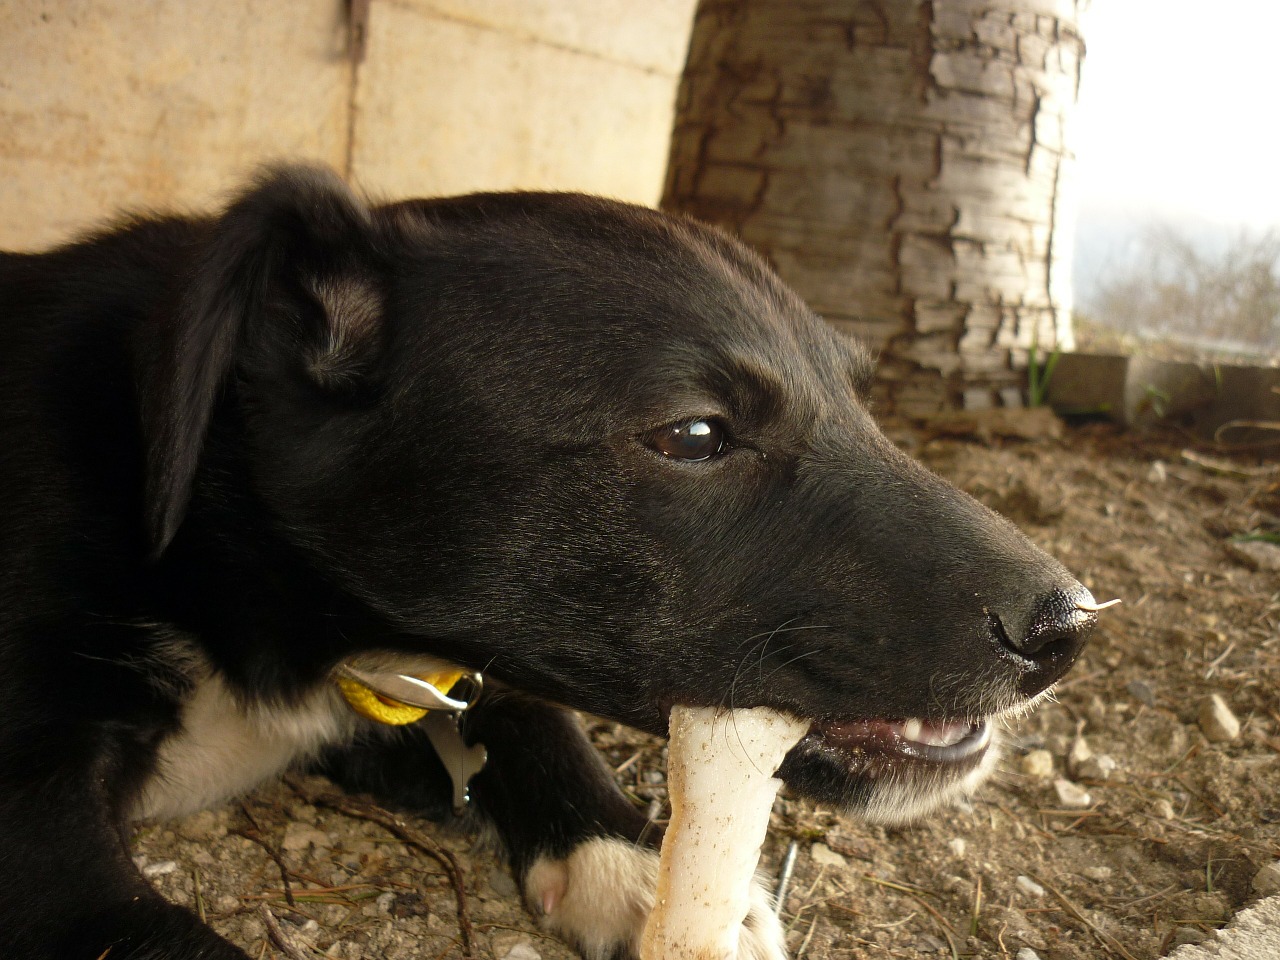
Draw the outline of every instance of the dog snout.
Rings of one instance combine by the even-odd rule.
[[[1029,696],[1038,693],[1056,681],[1071,667],[1083,648],[1097,620],[1092,594],[1080,584],[1067,588],[1059,588],[1036,597],[1024,607],[992,612],[996,636],[1003,646],[1029,663],[1031,668],[1022,681],[1023,692]]]

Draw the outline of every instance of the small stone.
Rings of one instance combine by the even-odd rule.
[[[1230,554],[1238,561],[1248,568],[1259,571],[1273,571],[1280,572],[1280,545],[1262,541],[1245,541],[1243,542],[1228,542],[1227,547]]]
[[[1095,694],[1091,697],[1086,709],[1086,714],[1090,722],[1095,726],[1100,727],[1105,727],[1107,720],[1107,704],[1099,695]]]
[[[1054,769],[1053,755],[1047,750],[1039,749],[1030,751],[1020,759],[1020,768],[1024,774],[1039,779],[1044,779],[1053,775]]]
[[[375,903],[379,914],[389,914],[396,898],[396,894],[391,891],[386,891],[377,896]]]
[[[291,819],[307,822],[313,822],[317,819],[318,809],[313,805],[305,803],[298,803],[291,806],[289,811]]]
[[[528,939],[522,939],[513,946],[505,955],[505,960],[541,960],[541,955]]]
[[[1057,733],[1045,736],[1043,745],[1049,752],[1055,756],[1063,756],[1068,752],[1073,738]]]
[[[1018,950],[1015,956],[1015,960],[1040,960],[1039,954],[1034,950],[1028,947],[1023,947]]]
[[[1076,770],[1085,762],[1091,759],[1094,755],[1086,739],[1082,736],[1077,736],[1072,742],[1067,754],[1067,761],[1069,769]]]
[[[1088,879],[1095,881],[1104,881],[1110,879],[1113,874],[1113,868],[1105,866],[1095,866],[1086,868],[1082,871],[1083,875]]]
[[[493,869],[489,876],[489,887],[496,896],[506,899],[514,899],[520,894],[515,882],[505,870],[499,869]]]
[[[209,840],[226,836],[228,831],[226,825],[221,820],[219,814],[213,811],[202,811],[176,822],[174,828],[178,835],[188,840],[195,841]]]
[[[323,849],[327,849],[332,846],[332,840],[327,834],[308,823],[294,821],[287,825],[281,845],[284,850],[291,851],[302,851],[312,846]]]
[[[1255,875],[1252,881],[1252,890],[1260,896],[1270,896],[1280,892],[1280,861],[1274,861],[1263,866]]]
[[[1150,683],[1141,679],[1136,679],[1126,683],[1126,689],[1128,693],[1141,703],[1148,707],[1154,707],[1156,704],[1154,689]]]
[[[1169,945],[1171,949],[1185,945],[1198,945],[1210,939],[1212,935],[1194,927],[1182,926],[1175,929]]]
[[[144,876],[148,878],[154,878],[167,875],[173,873],[177,870],[177,863],[172,860],[164,860],[148,864],[142,867],[141,871]]]
[[[1198,716],[1199,725],[1206,738],[1213,742],[1228,742],[1237,738],[1240,732],[1240,723],[1223,698],[1218,694],[1214,694],[1202,702]]]
[[[1077,771],[1077,775],[1084,779],[1099,780],[1108,780],[1118,767],[1118,762],[1108,754],[1099,754],[1081,763]]]
[[[925,933],[918,936],[918,947],[922,952],[927,951],[938,953],[948,953],[949,949],[946,943],[933,935]]]
[[[1152,811],[1155,816],[1161,819],[1170,820],[1175,819],[1175,810],[1170,800],[1166,798],[1159,798],[1152,804]]]
[[[1147,473],[1147,478],[1149,482],[1159,484],[1164,483],[1168,477],[1167,468],[1164,462],[1160,460],[1155,460],[1151,464]]]
[[[963,859],[965,856],[967,845],[966,841],[962,838],[954,838],[948,842],[948,846],[952,853],[957,857]]]
[[[1042,898],[1045,894],[1045,889],[1039,884],[1026,875],[1018,875],[1015,880],[1015,884],[1018,889],[1029,896],[1036,898]]]
[[[814,862],[820,865],[843,867],[848,865],[847,858],[833,850],[825,844],[820,842],[816,842],[811,845],[810,855]]]
[[[1057,778],[1053,785],[1059,801],[1063,807],[1071,809],[1084,808],[1090,806],[1092,802],[1092,798],[1088,791],[1079,785],[1069,780],[1062,778]]]

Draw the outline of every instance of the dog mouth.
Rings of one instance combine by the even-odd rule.
[[[936,767],[969,766],[981,758],[992,742],[992,727],[988,720],[930,720],[909,718],[902,720],[871,719],[865,720],[815,722],[806,739],[812,738],[823,746],[847,757],[851,764],[858,766],[880,760],[898,765],[918,763]]]

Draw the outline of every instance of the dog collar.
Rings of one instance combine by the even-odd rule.
[[[482,676],[479,672],[468,672],[454,665],[440,664],[436,669],[413,675],[394,671],[362,668],[346,661],[335,669],[334,679],[345,700],[358,715],[386,725],[404,725],[421,721],[421,725],[452,783],[452,803],[455,814],[462,814],[469,801],[469,782],[487,763],[487,750],[482,743],[467,744],[459,728],[459,717],[478,700],[483,685]],[[462,682],[469,686],[465,697],[455,698],[448,695]]]
[[[346,701],[356,713],[372,721],[390,725],[404,725],[421,720],[430,710],[440,710],[456,714],[465,712],[478,695],[482,686],[481,675],[450,665],[417,676],[390,671],[364,669],[349,663],[343,663],[336,669],[335,680]],[[472,688],[470,699],[453,699],[447,694],[463,679],[468,680]]]

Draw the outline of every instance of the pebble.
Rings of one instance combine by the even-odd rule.
[[[1031,751],[1022,757],[1019,765],[1023,773],[1029,776],[1042,779],[1052,776],[1054,769],[1054,763],[1052,754],[1048,750],[1038,749]]]
[[[1039,884],[1026,875],[1018,875],[1015,880],[1015,884],[1019,890],[1031,897],[1040,898],[1045,895],[1045,889]]]
[[[1082,871],[1084,876],[1088,879],[1096,881],[1104,881],[1109,879],[1113,876],[1113,871],[1111,867],[1103,866],[1094,866],[1086,868]]]
[[[1056,756],[1065,755],[1069,749],[1073,738],[1062,734],[1051,734],[1044,739],[1043,747]]]
[[[1274,861],[1263,866],[1255,875],[1252,882],[1252,890],[1260,896],[1269,896],[1280,892],[1280,861]]]
[[[816,864],[840,867],[848,866],[848,862],[846,858],[823,843],[816,842],[811,845],[810,856]]]
[[[1212,935],[1194,927],[1181,926],[1175,929],[1169,945],[1170,949],[1185,945],[1197,945],[1211,939]]]
[[[1259,571],[1280,571],[1280,546],[1264,541],[1247,541],[1243,542],[1230,542],[1226,545],[1228,550],[1235,559],[1251,569]]]
[[[498,868],[494,868],[488,877],[490,890],[498,897],[506,899],[514,899],[520,894],[515,882],[505,870]]]
[[[218,812],[206,810],[202,811],[178,821],[174,824],[174,828],[178,835],[188,840],[195,841],[202,841],[226,836],[228,832],[227,827]]]
[[[1154,689],[1150,683],[1141,679],[1136,679],[1126,683],[1126,689],[1128,693],[1141,703],[1148,707],[1154,707],[1156,704]]]
[[[1159,798],[1152,804],[1152,812],[1156,817],[1167,820],[1171,820],[1175,818],[1175,811],[1171,801],[1166,798]]]
[[[1093,758],[1094,754],[1087,741],[1083,736],[1077,736],[1072,742],[1067,755],[1068,768],[1076,771],[1083,763]]]
[[[1118,762],[1108,754],[1099,754],[1081,763],[1076,774],[1086,779],[1107,780],[1118,767]]]
[[[948,842],[948,847],[955,856],[962,859],[965,857],[967,846],[966,840],[957,837]]]
[[[177,863],[172,860],[164,860],[151,863],[149,863],[142,867],[141,871],[144,876],[148,878],[154,878],[167,875],[173,873],[177,870]]]
[[[505,960],[541,960],[541,955],[529,940],[519,940],[505,955]]]
[[[1059,778],[1054,781],[1054,788],[1059,801],[1063,807],[1071,809],[1090,807],[1092,798],[1088,791],[1079,785],[1069,780],[1063,778]]]
[[[1213,694],[1202,702],[1199,709],[1198,720],[1199,725],[1206,738],[1213,742],[1228,742],[1237,738],[1240,732],[1240,722],[1220,695]]]
[[[311,846],[326,849],[332,846],[332,840],[328,835],[311,824],[293,821],[286,828],[281,844],[283,849],[289,851],[298,851],[305,850]]]
[[[1027,947],[1023,947],[1018,950],[1015,956],[1015,960],[1040,960],[1039,954],[1034,950]]]

